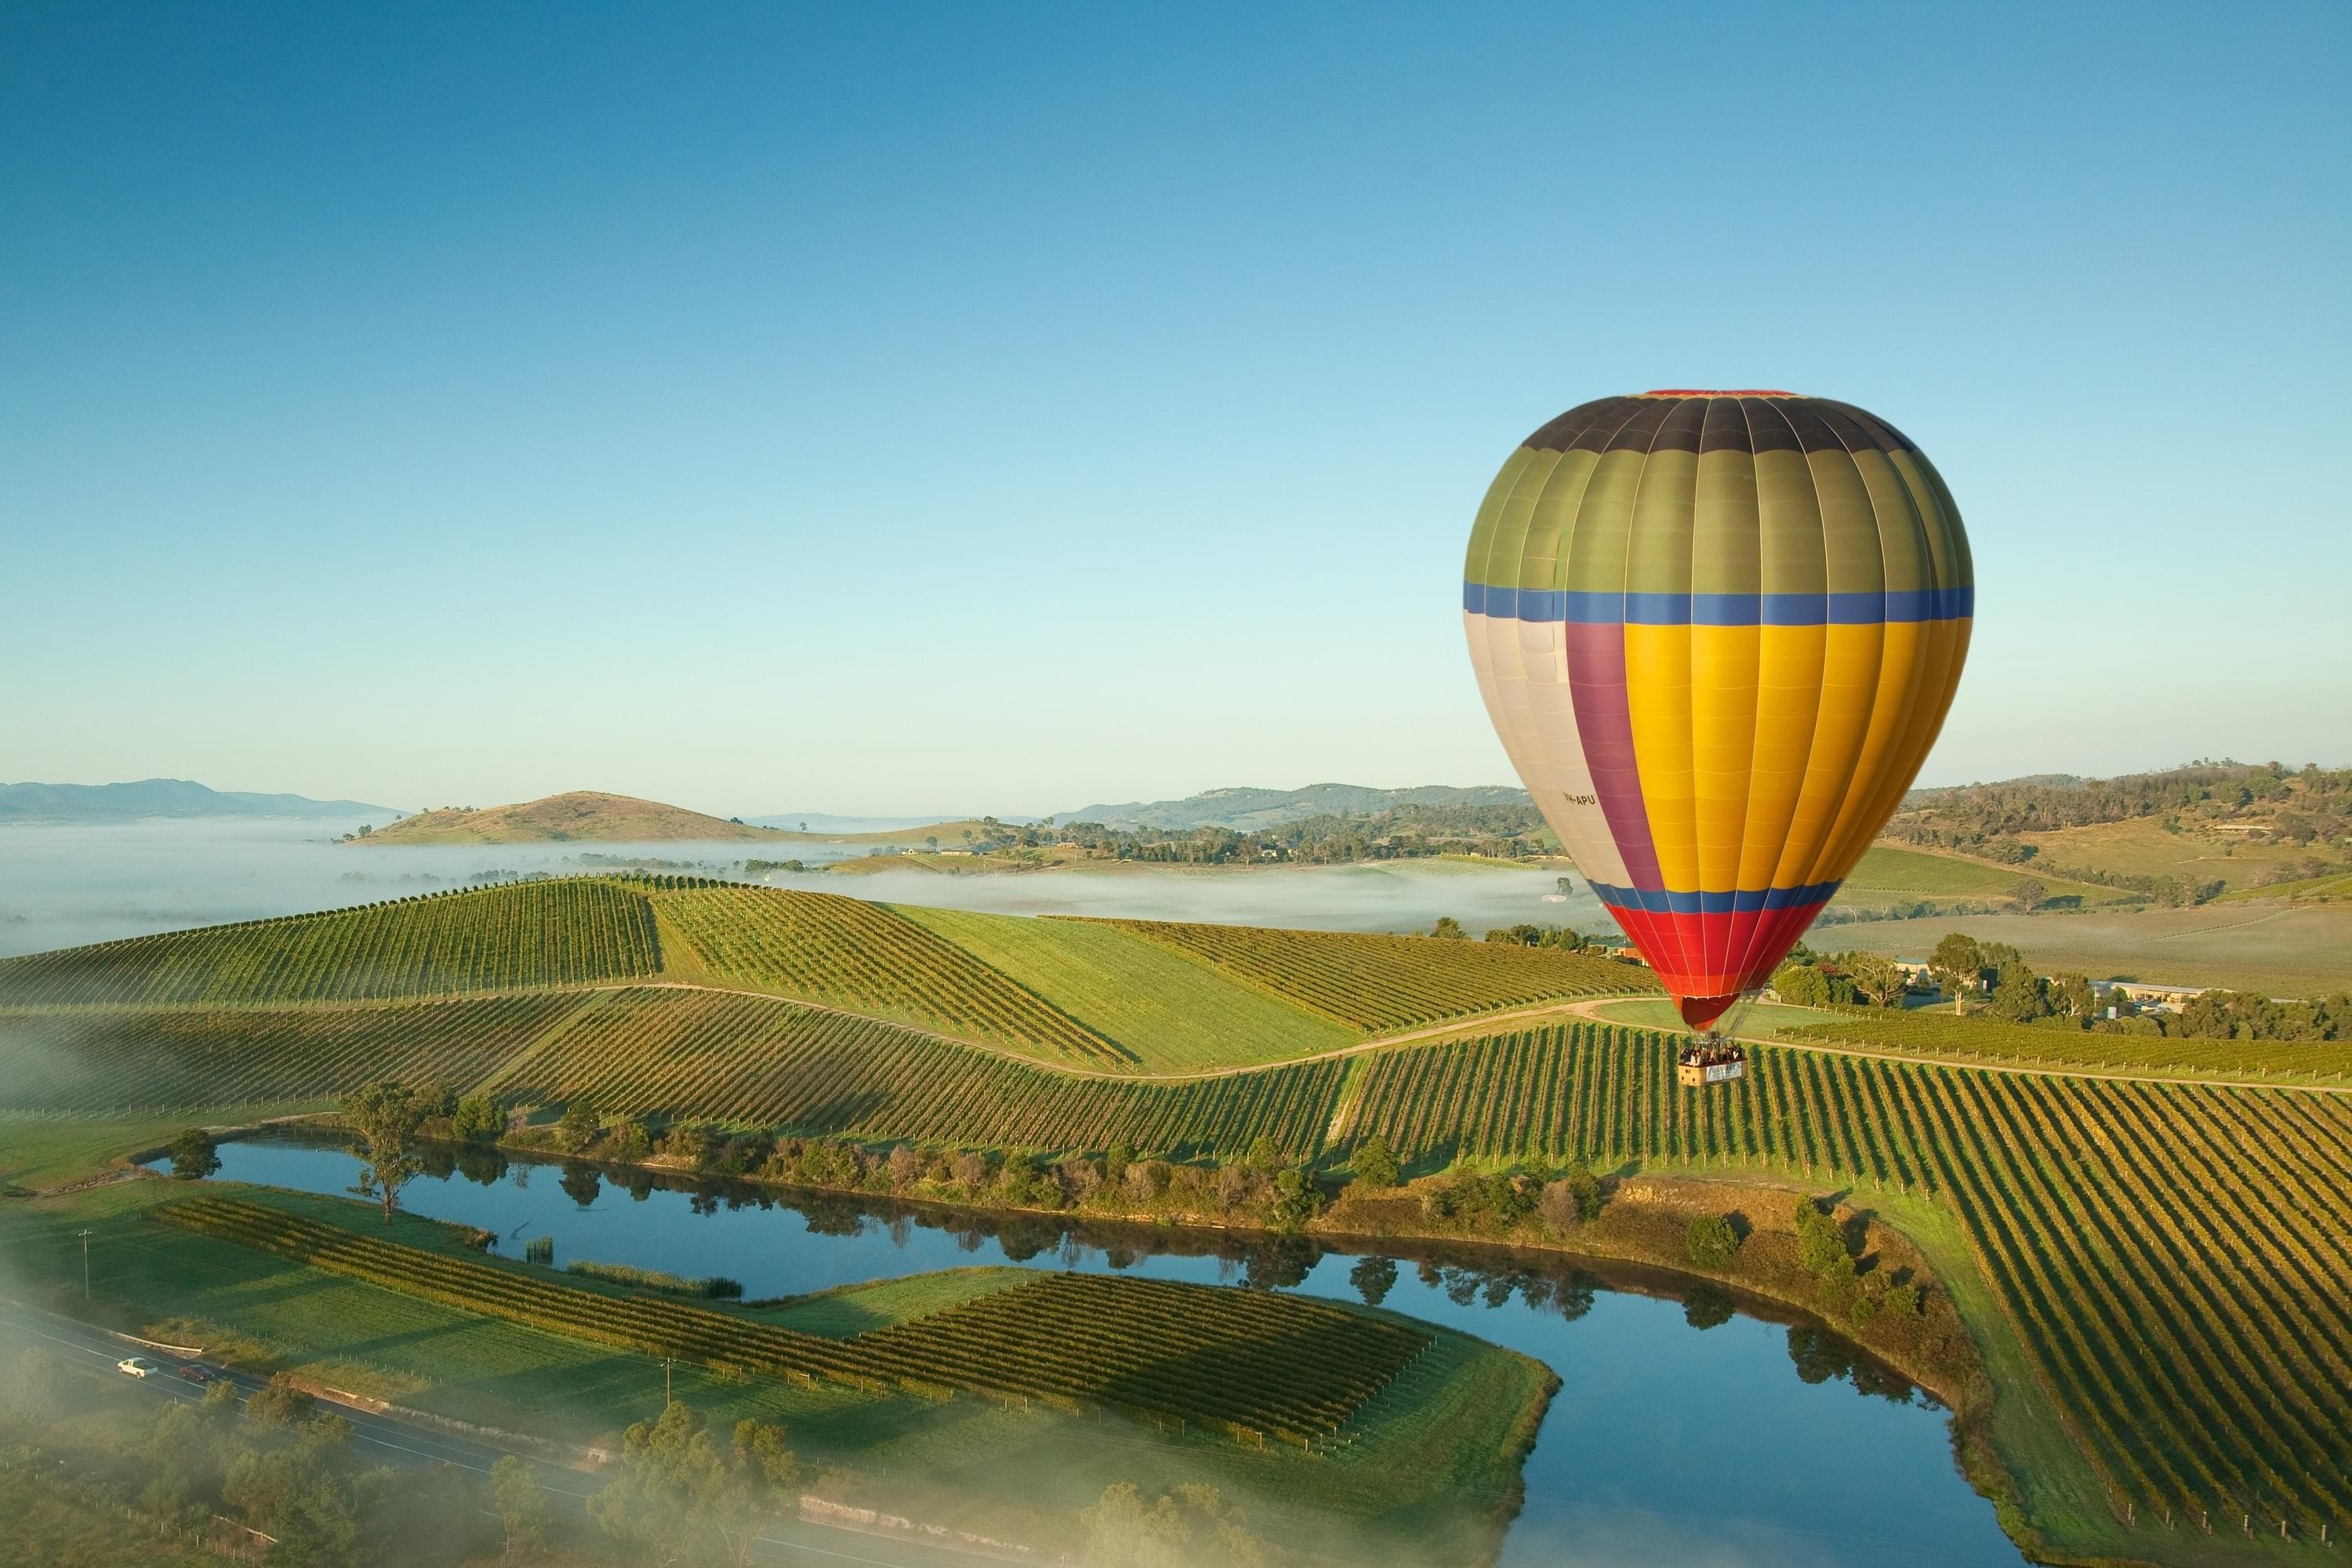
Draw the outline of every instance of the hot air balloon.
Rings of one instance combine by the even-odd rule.
[[[1702,1038],[1685,1057],[1685,1082],[1738,1076],[1739,1053],[1707,1032],[1737,1001],[1762,986],[1867,848],[1913,781],[1948,711],[1964,661],[1973,611],[1973,570],[1959,515],[1943,481],[1913,441],[1854,405],[1783,392],[1664,390],[1591,401],[1540,426],[1507,458],[1475,518],[1465,568],[1464,609],[1470,652],[1486,707],[1516,768],[1563,847]]]

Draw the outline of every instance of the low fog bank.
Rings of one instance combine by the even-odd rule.
[[[1560,872],[1462,863],[1396,860],[1347,865],[1207,869],[1131,866],[1021,873],[953,875],[908,869],[851,875],[770,873],[758,879],[765,884],[840,893],[873,900],[1024,915],[1066,914],[1365,931],[1426,931],[1440,916],[1451,915],[1474,933],[1522,922],[1574,926],[1594,932],[1616,929],[1580,878],[1571,878],[1572,894],[1556,902]]]
[[[749,879],[740,868],[763,852],[740,843],[547,844],[352,848],[335,843],[344,826],[278,818],[227,821],[153,820],[125,825],[0,826],[0,957],[205,925],[345,907],[491,880],[646,866],[885,900],[1021,914],[1063,913],[1358,931],[1425,931],[1440,915],[1452,915],[1473,931],[1521,922],[1571,924],[1594,932],[1613,928],[1580,878],[1568,902],[1546,901],[1559,882],[1555,871],[1423,861],[1217,869],[1123,865],[1060,871],[948,875],[909,869],[856,874],[771,871]],[[792,845],[790,857],[812,867],[866,855],[863,845]]]

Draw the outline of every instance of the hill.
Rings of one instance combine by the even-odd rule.
[[[1969,1464],[2008,1468],[2023,1517],[2063,1557],[2209,1562],[2204,1534],[2160,1523],[2251,1514],[2300,1544],[2352,1516],[2336,1436],[2350,1419],[2352,1096],[2132,1076],[2137,1063],[2118,1036],[2099,1076],[2040,1068],[2066,1042],[1986,1023],[1890,1014],[1818,1031],[1825,1049],[1759,1044],[1748,1079],[1704,1095],[1675,1088],[1674,1038],[1634,1027],[1495,1015],[1528,999],[1608,990],[1613,965],[1493,944],[1119,921],[1017,921],[674,878],[588,878],[407,899],[359,910],[135,940],[0,963],[0,1139],[58,1118],[320,1101],[385,1073],[491,1093],[508,1111],[585,1100],[604,1116],[719,1121],[763,1135],[849,1137],[877,1158],[895,1143],[1090,1158],[1118,1142],[1140,1156],[1239,1162],[1251,1151],[1343,1170],[1376,1134],[1414,1172],[1597,1167],[1844,1192],[1915,1238],[1967,1322],[1995,1394],[1969,1395],[1959,1437]],[[2309,1076],[2341,1047],[2183,1041],[2221,1068]],[[1851,1327],[1919,1307],[1853,1283]],[[2222,910],[2042,918],[2053,931]],[[1043,1202],[1118,1218],[1123,1186]],[[1362,1040],[1431,1018],[1444,1030]],[[58,1226],[57,1279],[78,1261]],[[1933,1059],[1952,1047],[2000,1071]],[[1184,1075],[1145,1079],[1155,1055]],[[1221,1039],[1232,1068],[1203,1072]]]
[[[296,795],[216,791],[191,780],[158,778],[93,785],[33,783],[0,784],[0,823],[52,824],[122,822],[158,817],[313,817],[349,820],[363,816],[394,815],[392,808],[348,800],[321,801]]]
[[[766,840],[787,837],[776,831],[638,798],[591,791],[572,791],[525,803],[476,809],[449,807],[422,812],[353,841],[373,845],[507,844],[556,841],[628,842]]]
[[[1057,815],[1053,820],[1062,824],[1094,823],[1111,828],[1155,828],[1179,830],[1213,826],[1247,832],[1318,816],[1364,816],[1412,805],[1530,805],[1527,792],[1515,786],[1426,786],[1390,789],[1320,783],[1291,791],[1241,786],[1217,789],[1179,800],[1091,805]]]

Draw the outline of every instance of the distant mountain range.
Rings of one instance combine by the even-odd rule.
[[[1092,822],[1114,828],[1147,827],[1177,830],[1213,826],[1242,831],[1263,829],[1321,815],[1365,814],[1413,805],[1529,805],[1529,795],[1517,786],[1425,786],[1389,789],[1336,784],[1318,784],[1294,790],[1235,787],[1213,790],[1179,800],[1091,805],[1055,816],[1057,823]]]
[[[31,783],[0,784],[0,823],[53,824],[121,822],[156,817],[262,817],[345,818],[392,815],[392,808],[348,800],[321,801],[295,795],[216,791],[192,781],[157,778],[142,781],[89,785]]]
[[[645,842],[762,840],[782,837],[772,829],[719,818],[669,805],[601,792],[572,791],[523,803],[483,808],[444,808],[414,815],[354,842],[373,846],[579,842]]]

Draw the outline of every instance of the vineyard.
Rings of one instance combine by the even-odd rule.
[[[1349,1141],[1380,1132],[1409,1157],[1763,1165],[1826,1181],[1859,1181],[1939,1194],[1960,1216],[1979,1261],[2075,1438],[2111,1488],[2118,1513],[2147,1520],[2285,1519],[2302,1531],[2352,1521],[2345,1432],[2352,1429],[2352,1100],[2340,1095],[2000,1073],[1756,1047],[1748,1079],[1700,1095],[1674,1088],[1672,1040],[1643,1032],[1577,1026],[1384,1053],[1364,1063],[1340,1131]]]
[[[1397,936],[1135,921],[1101,922],[1165,944],[1285,1000],[1366,1031],[1393,1030],[1501,1008],[1581,996],[1656,990],[1648,972],[1597,956],[1498,943]]]
[[[1797,1045],[1815,1040],[1869,1050],[1915,1054],[1924,1058],[2046,1066],[2063,1065],[2132,1072],[2234,1074],[2341,1080],[2352,1075],[2352,1047],[2342,1042],[2179,1038],[2147,1035],[2103,1034],[2073,1028],[2014,1024],[1979,1016],[1957,1016],[1947,1010],[1859,1009],[1838,1020],[1787,1031],[1782,1037]]]
[[[408,1004],[289,1008],[0,1011],[0,1110],[77,1114],[317,1100],[337,1097],[388,1074],[420,1082],[445,1079],[469,1086],[499,1068],[578,1002],[573,994],[542,994]]]
[[[1288,1059],[1345,1046],[1361,1037],[1360,1030],[1285,1001],[1180,952],[1105,923],[1088,921],[1024,918],[956,910],[901,908],[896,911],[923,924],[1133,1052],[1139,1070],[1175,1072]]]
[[[0,960],[0,1004],[154,1004],[352,1001],[568,985],[651,975],[662,963],[651,912],[643,894],[613,881],[585,877],[432,895],[335,911],[197,929]]]
[[[1075,1076],[878,1022],[740,994],[646,987],[619,992],[516,1066],[495,1088],[503,1098],[546,1104],[588,1095],[605,1114],[686,1116],[803,1132],[839,1132],[940,1142],[1040,1148],[1099,1148],[1121,1140],[1142,1152],[1177,1155],[1238,1152],[1263,1132],[1297,1158],[1316,1149],[1333,1108],[1344,1065],[1336,1060],[1166,1084]]]
[[[882,906],[844,896],[707,883],[683,891],[654,894],[664,918],[686,939],[709,973],[734,982],[842,1008],[872,1014],[1019,1051],[1081,1061],[1117,1063],[1125,1058],[1118,1047],[951,942]]]
[[[848,1339],[827,1338],[663,1299],[584,1290],[518,1268],[398,1245],[244,1200],[205,1196],[163,1207],[156,1217],[220,1240],[263,1250],[370,1284],[562,1335],[738,1373],[837,1382],[879,1393],[903,1390],[934,1397],[960,1391],[1070,1409],[1109,1408],[1151,1419],[1306,1443],[1331,1432],[1433,1341],[1427,1331],[1295,1297],[1156,1281],[1047,1276],[904,1324]]]

